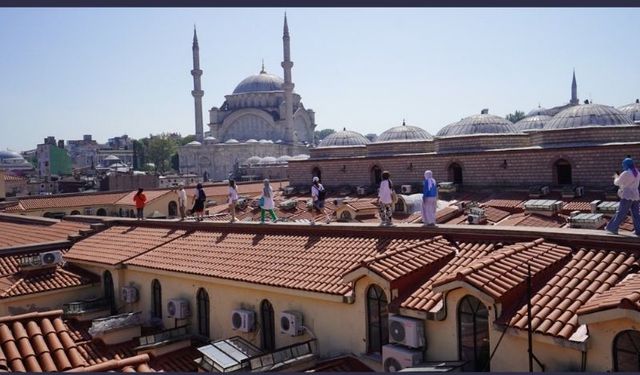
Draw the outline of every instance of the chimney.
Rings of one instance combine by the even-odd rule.
[[[489,110],[490,109],[486,108],[481,110],[481,114],[488,114],[489,112]]]
[[[64,149],[64,140],[60,139],[60,141],[59,139],[57,143],[58,147],[59,148]]]

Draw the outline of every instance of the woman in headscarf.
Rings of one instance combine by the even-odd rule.
[[[623,172],[619,175],[614,173],[614,185],[619,186],[618,195],[620,198],[619,206],[615,215],[605,228],[605,230],[616,235],[620,226],[627,216],[630,209],[631,211],[636,236],[640,236],[640,194],[639,190],[640,180],[640,171],[636,168],[632,159],[628,157],[623,160],[622,166]]]
[[[432,176],[432,170],[427,170],[424,174],[423,196],[422,207],[421,211],[423,224],[430,226],[434,226],[436,222],[435,216],[437,207],[437,196],[438,194],[436,181]]]
[[[261,209],[261,224],[264,224],[265,220],[265,211],[269,212],[274,223],[278,220],[274,211],[273,191],[267,178],[263,182],[264,185],[262,190],[262,194],[260,199],[262,203],[260,207]]]

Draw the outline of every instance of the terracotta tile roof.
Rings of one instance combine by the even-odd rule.
[[[27,179],[23,177],[6,174],[4,174],[4,181],[27,181]]]
[[[198,367],[194,361],[194,360],[202,357],[202,353],[198,351],[196,347],[190,346],[158,357],[153,357],[149,363],[150,367],[156,371],[175,372],[198,372]]]
[[[187,231],[168,228],[132,227],[126,226],[114,226],[74,244],[65,257],[68,260],[80,260],[113,265],[120,263],[124,261],[184,235]]]
[[[148,204],[155,200],[168,194],[174,194],[177,202],[177,194],[173,193],[170,189],[164,189],[162,190],[145,190],[143,193],[147,199],[146,204]],[[114,202],[114,204],[121,205],[128,205],[135,206],[133,198],[137,193],[137,191],[131,191],[131,192],[121,197],[121,198]]]
[[[20,221],[14,220],[8,215],[0,216],[0,249],[33,244],[67,240],[69,235],[74,234],[78,234],[80,230],[85,230],[90,228],[88,224],[62,220],[57,222],[45,221],[36,219],[32,220],[21,216]]]
[[[457,206],[448,206],[436,212],[436,223],[441,224],[453,219],[454,218],[462,216],[463,213],[461,209],[460,211]]]
[[[486,201],[482,202],[483,206],[499,208],[507,209],[512,210],[519,210],[523,209],[523,205],[527,198],[521,199],[507,199],[493,198]]]
[[[257,183],[237,184],[238,195],[251,195],[260,194],[262,190],[263,186],[263,182],[255,182]],[[228,184],[221,184],[219,185],[208,185],[203,186],[203,188],[207,197],[222,196],[226,196],[228,193]],[[276,192],[281,188],[288,186],[288,181],[283,181],[281,182],[271,182],[272,189]],[[196,189],[190,188],[188,192],[189,195],[194,195]]]
[[[510,215],[510,212],[503,210],[490,206],[485,206],[481,208],[483,208],[488,221],[493,223],[497,223],[505,218]]]
[[[275,234],[269,235],[226,232],[209,232],[197,231],[184,236],[126,262],[127,264],[157,269],[209,276],[260,284],[332,294],[342,295],[350,291],[350,286],[342,281],[342,275],[364,260],[380,253],[391,251],[418,243],[423,240],[387,239],[382,238]]]
[[[602,292],[596,294],[585,304],[577,311],[579,315],[591,313],[604,310],[619,308],[640,311],[640,274],[631,274],[619,283],[611,288]]]
[[[59,266],[46,270],[23,272],[18,271],[9,275],[0,277],[0,299],[50,291],[85,285],[89,285],[100,282],[100,277],[77,267],[68,266],[64,267]],[[7,262],[6,258],[1,261]]]
[[[43,209],[64,208],[82,206],[109,205],[113,204],[129,193],[121,192],[115,193],[80,193],[35,197],[26,197],[18,199],[19,205],[6,209],[7,212],[24,211]]]
[[[401,303],[400,307],[430,312],[428,311],[438,310],[437,306],[442,302],[442,293],[433,291],[433,285],[435,281],[448,278],[456,274],[463,269],[476,260],[489,254],[501,246],[493,243],[456,243],[458,250],[456,255],[432,277],[425,282]]]
[[[534,283],[534,287],[543,285],[532,297],[532,325],[534,332],[569,339],[578,327],[577,312],[582,305],[591,305],[590,299],[596,294],[602,294],[619,282],[637,260],[635,256],[628,253],[613,251],[579,249],[571,258],[556,274],[544,283]],[[512,326],[523,329],[527,328],[526,307],[524,300],[515,313],[506,315],[499,320]]]
[[[527,274],[526,264],[530,264],[534,280],[552,272],[562,266],[569,258],[570,252],[569,248],[545,242],[542,238],[532,242],[510,245],[495,251],[471,263],[465,268],[457,271],[455,275],[440,279],[433,285],[440,286],[457,280],[465,282],[477,288],[498,301],[507,300],[523,290]]]
[[[518,226],[541,227],[558,228],[566,226],[566,217],[562,215],[554,216],[547,216],[538,214],[524,213],[520,213],[518,214],[514,214],[497,223],[496,225],[505,226]]]
[[[590,201],[579,200],[576,200],[569,202],[563,206],[562,211],[563,213],[568,214],[572,212],[572,211],[591,212],[591,206]]]

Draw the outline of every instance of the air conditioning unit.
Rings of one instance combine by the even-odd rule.
[[[395,344],[387,344],[382,347],[383,366],[385,372],[397,372],[403,369],[416,366],[423,361],[423,352],[420,350],[406,348]]]
[[[440,192],[447,193],[456,192],[457,190],[457,186],[452,182],[442,182],[438,184],[438,188]]]
[[[301,312],[291,311],[283,311],[280,315],[280,332],[286,334],[293,336],[297,336],[303,333],[303,318]]]
[[[471,224],[483,224],[487,222],[485,211],[484,209],[477,207],[473,207],[469,209],[469,214],[467,218],[468,223]]]
[[[248,201],[246,198],[240,198],[236,201],[235,205],[237,209],[243,210],[247,207]]]
[[[365,187],[361,186],[360,186],[356,188],[356,192],[358,196],[363,196],[367,195],[367,189]]]
[[[389,342],[401,344],[413,348],[420,348],[425,345],[424,324],[422,320],[404,317],[397,315],[393,315],[389,317]]]
[[[121,288],[121,300],[126,303],[134,303],[138,301],[138,290],[136,287],[132,286],[125,286]]]
[[[249,332],[253,331],[255,322],[255,312],[250,310],[237,309],[232,311],[232,318],[231,316],[233,330],[238,330],[242,332]]]
[[[63,261],[63,255],[61,251],[57,250],[56,251],[44,252],[40,254],[40,262],[42,266],[54,266],[62,263]]]
[[[189,317],[191,313],[190,311],[189,302],[185,299],[170,299],[167,306],[168,316],[177,319],[184,319]]]
[[[411,194],[413,190],[411,185],[401,185],[401,193],[404,194]]]

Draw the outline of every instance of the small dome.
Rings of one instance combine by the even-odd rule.
[[[632,124],[631,119],[621,111],[613,107],[599,104],[586,104],[582,105],[574,106],[564,110],[553,117],[544,127],[545,130],[595,126],[604,126],[627,125]]]
[[[262,159],[259,164],[275,164],[277,161],[275,157],[268,156],[263,158]]]
[[[260,163],[262,160],[262,158],[258,156],[252,156],[246,160],[246,164],[251,165],[260,164]]]
[[[23,159],[22,155],[16,152],[7,150],[4,151],[0,150],[0,160],[3,159]]]
[[[215,141],[216,139],[216,138],[212,136],[208,136],[204,138],[204,141]]]
[[[619,110],[628,116],[635,123],[640,123],[640,99],[635,99],[637,100],[633,103],[620,107],[618,107]]]
[[[237,144],[240,142],[237,140],[232,138],[226,141],[224,142],[227,144]]]
[[[436,135],[440,137],[468,135],[485,134],[499,134],[518,133],[513,123],[499,116],[489,114],[487,110],[483,110],[481,114],[469,116],[457,122],[448,125],[441,129]]]
[[[526,117],[515,123],[514,126],[518,131],[525,131],[530,130],[541,129],[554,117],[546,115],[535,115],[530,117]]]
[[[274,143],[279,144],[283,143],[283,140],[279,139]]]
[[[263,144],[272,144],[273,142],[274,141],[264,139],[260,139],[258,142],[258,143]]]
[[[336,132],[331,134],[322,140],[319,145],[319,148],[323,147],[346,146],[350,146],[365,145],[371,143],[368,139],[362,135],[356,132],[343,129],[343,131]]]
[[[551,115],[547,112],[549,112],[549,110],[540,106],[536,108],[531,110],[529,113],[527,113],[526,117],[530,117],[544,115]]]
[[[244,143],[257,143],[259,142],[255,139],[249,139]]]
[[[403,125],[390,128],[378,136],[375,142],[405,141],[426,140],[433,139],[432,135],[420,127],[407,125],[403,121]]]
[[[306,154],[299,154],[291,158],[291,160],[306,160],[310,158],[310,155]]]
[[[190,142],[185,146],[189,146],[193,147],[197,146],[201,146],[201,143],[195,140]],[[108,156],[107,159],[104,160],[108,160]]]
[[[285,163],[292,159],[292,157],[288,155],[285,155],[278,157],[277,160],[278,163]]]
[[[108,161],[115,160],[120,160],[117,156],[113,155],[109,155],[103,160],[110,160]]]
[[[253,92],[261,92],[282,91],[283,89],[284,80],[276,75],[269,74],[262,70],[259,74],[250,76],[246,78],[237,85],[232,94],[250,93]]]

